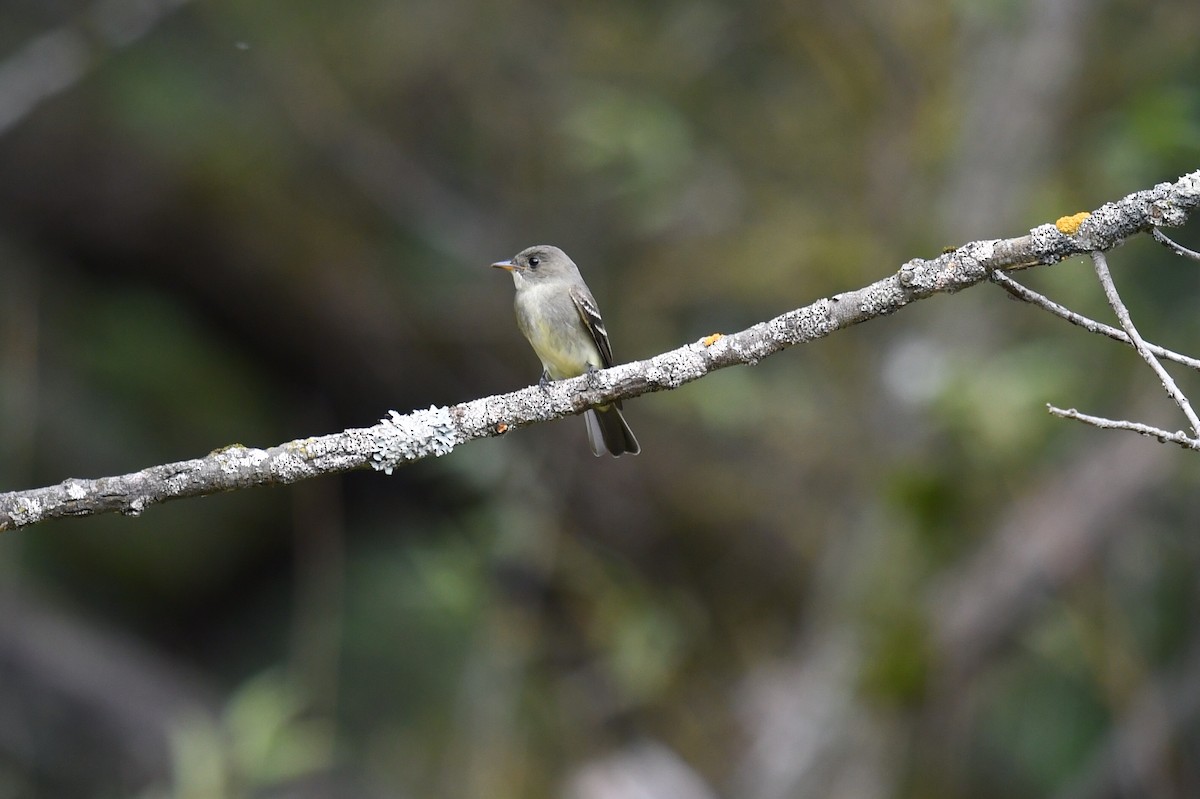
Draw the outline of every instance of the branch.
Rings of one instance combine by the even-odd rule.
[[[1151,232],[1156,241],[1157,241],[1165,246],[1177,255],[1194,260],[1200,261],[1200,252],[1194,251],[1175,242],[1164,234],[1158,228],[1154,228]]]
[[[127,475],[89,480],[72,478],[54,486],[0,494],[0,530],[16,529],[48,519],[115,511],[136,516],[154,503],[265,484],[290,484],[306,478],[370,467],[388,472],[402,464],[447,454],[459,445],[537,423],[578,414],[591,407],[652,392],[674,389],[724,367],[755,363],[788,347],[822,338],[847,327],[896,312],[912,302],[974,286],[996,271],[1053,264],[1075,255],[1114,248],[1130,236],[1161,226],[1180,226],[1200,204],[1200,170],[1101,207],[1070,226],[1045,224],[1018,238],[972,242],[932,259],[912,259],[892,275],[860,289],[825,298],[734,334],[709,337],[643,361],[632,362],[589,375],[458,404],[390,416],[373,427],[293,441],[264,450],[235,445],[197,459],[153,467]]]
[[[1048,404],[1047,409],[1052,415],[1081,422],[1103,429],[1116,429],[1133,431],[1145,436],[1154,438],[1163,443],[1174,443],[1186,449],[1200,450],[1200,439],[1190,437],[1183,431],[1170,432],[1147,424],[1123,420],[1115,420],[1086,414],[1073,409],[1064,409]]]
[[[1122,331],[1073,311],[1041,294],[1032,290],[1003,273],[994,272],[991,279],[1016,298],[1034,305],[1092,333],[1105,336],[1133,347],[1133,341]],[[1157,356],[1200,371],[1200,360],[1172,351],[1150,342],[1144,342],[1147,350]]]
[[[1127,308],[1124,304],[1112,279],[1104,253],[1094,251],[1091,255],[1096,273],[1102,285],[1106,297],[1120,324],[1132,342],[1139,355],[1148,364],[1158,377],[1168,395],[1174,400],[1188,420],[1194,435],[1200,435],[1200,422],[1188,399],[1178,387],[1174,380],[1148,348],[1132,320]]]

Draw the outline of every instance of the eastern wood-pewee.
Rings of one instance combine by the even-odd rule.
[[[559,248],[547,245],[537,245],[525,249],[509,260],[495,263],[491,266],[511,271],[516,288],[515,307],[518,325],[543,365],[542,382],[575,377],[596,369],[612,367],[613,359],[609,339],[596,303],[574,262]],[[620,412],[620,401],[585,411],[584,415],[590,445],[596,457],[608,452],[615,457],[625,453],[639,454],[640,446]]]

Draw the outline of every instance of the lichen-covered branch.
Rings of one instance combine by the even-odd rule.
[[[1112,249],[1129,237],[1162,226],[1180,226],[1200,204],[1200,170],[1105,205],[1090,214],[1080,214],[1038,227],[1018,238],[973,242],[930,259],[912,259],[895,273],[866,287],[828,297],[730,335],[715,335],[645,360],[628,363],[586,376],[457,404],[402,414],[394,412],[375,426],[289,442],[266,450],[233,445],[197,459],[153,467],[122,476],[94,479],[69,479],[55,486],[0,494],[0,530],[18,529],[46,519],[114,511],[136,516],[153,503],[265,484],[287,484],[311,477],[370,466],[387,472],[405,463],[449,453],[459,445],[533,424],[579,413],[592,406],[657,391],[674,389],[724,367],[754,363],[791,346],[824,337],[838,330],[897,311],[912,302],[937,294],[955,292],[981,282],[994,272],[1052,264],[1075,255]]]

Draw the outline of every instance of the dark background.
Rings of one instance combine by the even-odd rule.
[[[1200,794],[1200,511],[1195,453],[1051,418],[1046,403],[1178,429],[1185,424],[1136,355],[981,286],[626,406],[644,451],[638,458],[594,460],[578,418],[529,428],[385,475],[365,472],[164,505],[139,517],[56,521],[0,537],[0,797],[378,796],[501,797],[1182,797]],[[1200,161],[1200,10],[1194,0],[980,2],[515,2],[0,1],[0,490],[121,473],[239,443],[258,446],[369,424],[387,414],[514,390],[535,381],[539,364],[514,326],[510,277],[486,266],[534,243],[557,243],[578,261],[604,311],[618,361],[647,357],[716,331],[731,332],[975,238],[1006,237],[1196,169]],[[1200,352],[1200,269],[1141,237],[1111,255],[1115,277],[1146,337],[1183,352]],[[1080,259],[1020,276],[1077,310],[1111,320],[1088,261]],[[1176,235],[1200,247],[1197,222]]]

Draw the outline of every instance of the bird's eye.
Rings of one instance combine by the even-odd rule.
[[[536,269],[541,262],[540,257],[536,256],[531,256],[528,261],[530,268]]]

